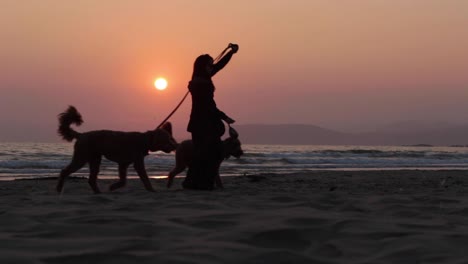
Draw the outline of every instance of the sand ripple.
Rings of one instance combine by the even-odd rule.
[[[139,181],[131,181],[126,189],[117,193],[91,194],[86,180],[69,180],[63,197],[54,193],[55,180],[39,180],[0,182],[2,201],[0,208],[0,242],[2,246],[0,263],[220,263],[464,263],[468,240],[468,180],[466,173],[454,171],[440,172],[401,171],[397,172],[320,172],[286,176],[262,175],[253,183],[249,177],[226,178],[224,191],[202,192],[163,189],[164,181],[153,181],[158,190],[155,194],[144,191]],[[99,181],[105,187],[110,181]],[[179,187],[180,179],[176,179],[175,185]]]

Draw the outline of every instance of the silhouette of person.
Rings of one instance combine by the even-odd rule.
[[[215,87],[211,79],[215,74],[225,67],[232,57],[232,55],[238,51],[238,45],[234,44],[229,44],[230,49],[216,64],[211,56],[207,54],[201,55],[195,60],[194,65],[192,78],[188,86],[192,99],[192,107],[189,121],[187,131],[191,133],[194,149],[194,157],[188,169],[186,177],[182,184],[184,188],[189,189],[210,190],[214,189],[215,178],[218,172],[218,164],[223,160],[222,151],[222,143],[221,138],[225,131],[223,120],[229,124],[236,122],[217,108],[214,98]]]

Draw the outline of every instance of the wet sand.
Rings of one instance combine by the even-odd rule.
[[[468,243],[468,171],[416,171],[332,171],[279,175],[264,174],[222,178],[226,189],[213,191],[185,191],[180,188],[181,179],[176,179],[172,189],[165,189],[165,180],[151,180],[157,192],[147,193],[139,180],[130,180],[126,189],[114,193],[92,194],[86,179],[68,179],[63,196],[54,192],[56,180],[21,180],[0,182],[0,225],[1,263],[466,263],[466,250]],[[98,180],[103,191],[113,180]]]

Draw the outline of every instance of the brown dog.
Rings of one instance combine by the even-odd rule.
[[[170,188],[176,175],[184,171],[191,162],[193,158],[193,152],[194,152],[192,140],[186,140],[179,144],[176,150],[176,156],[175,154],[176,162],[175,166],[169,173],[167,187]],[[224,159],[228,159],[231,156],[238,158],[243,155],[243,151],[241,147],[241,143],[238,137],[238,133],[230,126],[229,131],[230,137],[226,138],[223,142],[223,155]],[[219,174],[219,172],[215,180],[217,187],[224,188]],[[221,164],[221,162],[218,166],[218,171]]]
[[[97,178],[102,157],[103,156],[107,159],[118,163],[119,175],[120,180],[109,187],[111,191],[126,185],[127,169],[133,162],[134,167],[145,187],[149,191],[154,191],[146,173],[144,162],[144,157],[151,151],[162,151],[168,153],[176,149],[177,144],[172,135],[172,128],[170,123],[165,123],[162,128],[149,131],[143,133],[139,132],[125,132],[105,130],[100,130],[83,133],[79,133],[70,128],[70,124],[81,125],[83,121],[81,116],[74,106],[70,106],[67,110],[59,115],[59,124],[58,133],[64,140],[71,141],[75,139],[74,151],[71,163],[61,171],[56,188],[58,192],[62,191],[65,178],[71,174],[77,171],[89,162],[90,173],[88,182],[95,193],[100,193],[97,183]]]

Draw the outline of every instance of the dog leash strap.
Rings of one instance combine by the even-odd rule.
[[[178,109],[184,101],[188,95],[189,93],[189,91],[187,91],[187,92],[184,96],[180,102],[170,114],[157,126],[157,129],[161,127]],[[225,54],[228,49],[231,48],[231,44],[229,44],[228,47],[227,47],[214,59],[214,63],[218,62]]]
[[[189,92],[188,90],[182,99],[172,112],[158,125],[156,129],[160,128],[178,109],[184,101],[188,95],[189,93]]]
[[[228,47],[225,48],[213,61],[215,64],[221,60],[221,59],[226,53],[229,48],[231,48],[231,44],[229,44]]]

